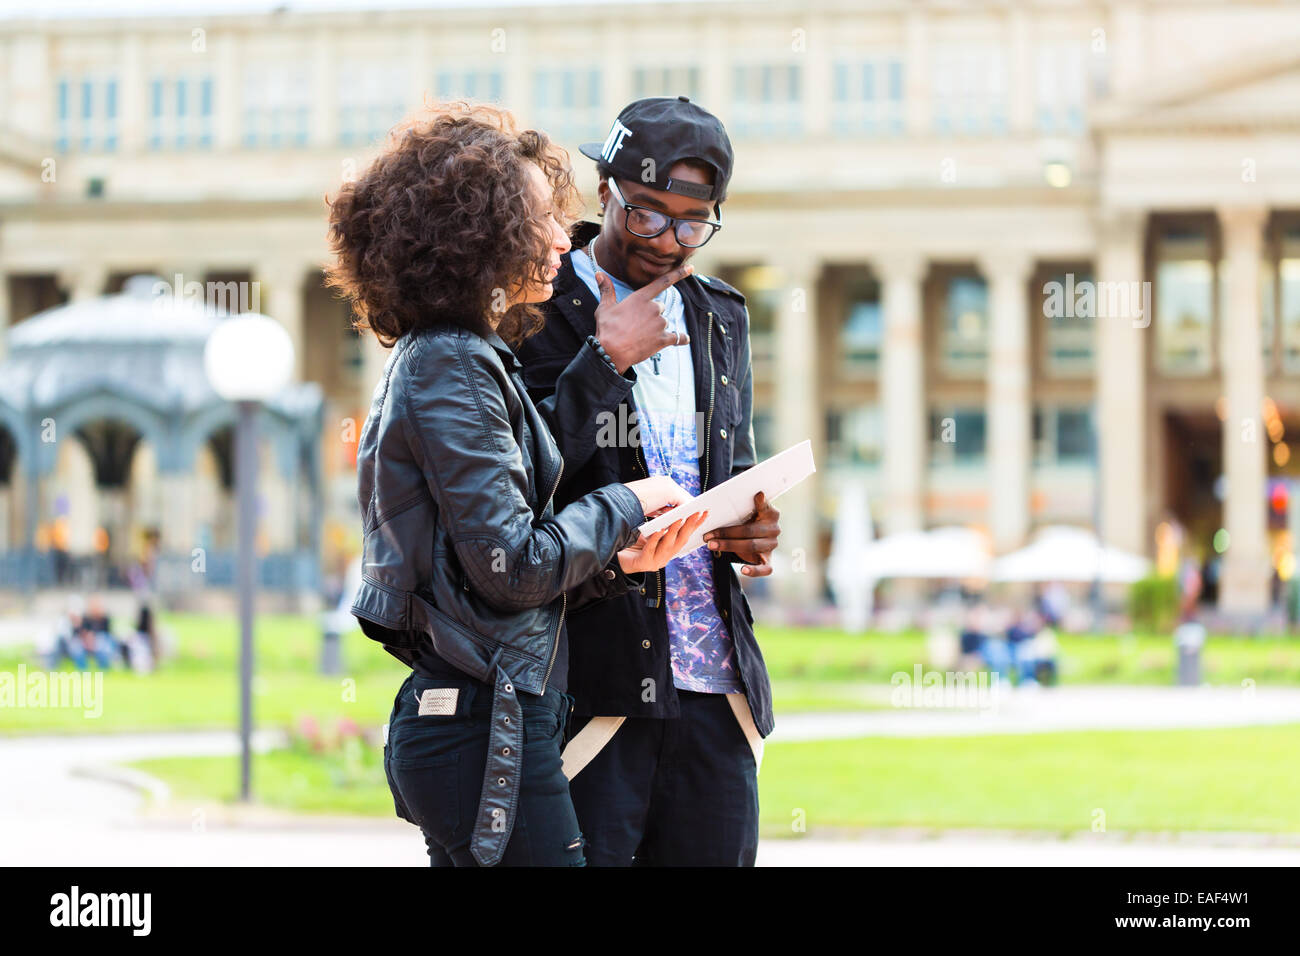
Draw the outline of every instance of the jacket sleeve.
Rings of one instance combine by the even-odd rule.
[[[408,440],[472,590],[487,604],[506,613],[542,606],[600,573],[617,550],[636,540],[638,526],[645,520],[638,497],[624,484],[610,484],[578,499],[550,518],[535,519],[527,498],[528,480],[521,451],[515,440],[502,389],[511,386],[494,354],[472,347],[464,336],[440,338],[437,352],[423,341],[408,360],[422,367],[407,380],[416,382],[404,398]]]
[[[566,470],[574,476],[588,463],[595,451],[602,431],[611,423],[617,428],[618,406],[631,394],[635,379],[635,371],[630,368],[627,374],[620,374],[606,362],[589,342],[584,341],[574,358],[561,372],[553,384],[541,382],[533,393],[540,414],[547,423],[566,462]]]
[[[600,573],[572,589],[568,593],[569,609],[574,610],[625,594],[629,590],[644,587],[645,573],[641,572],[631,575],[624,573],[621,568],[616,554]]]

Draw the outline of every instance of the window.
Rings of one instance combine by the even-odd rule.
[[[602,114],[600,98],[601,88],[599,71],[595,69],[565,68],[537,69],[534,74],[533,97],[534,114],[537,124],[557,140],[570,143],[604,137],[609,119]]]
[[[1214,271],[1210,258],[1209,238],[1205,229],[1191,228],[1168,228],[1157,242],[1156,297],[1156,365],[1165,374],[1202,374],[1211,369],[1214,301]]]
[[[749,319],[752,369],[755,380],[770,378],[775,360],[775,334],[777,314],[782,302],[785,279],[780,270],[770,266],[759,265],[739,268],[723,269],[720,277],[732,284],[745,295]]]
[[[733,72],[733,117],[729,127],[738,138],[786,138],[799,135],[802,131],[802,75],[800,66],[793,64],[741,64],[735,66]]]
[[[1051,134],[1067,134],[1078,135],[1084,132],[1085,79],[1084,48],[1075,44],[1042,46],[1037,52],[1037,75],[1035,125],[1040,132]]]
[[[863,61],[853,60],[839,60],[833,64],[832,89],[832,129],[839,136],[868,135],[895,135],[902,132],[904,119],[903,100],[903,72],[901,60],[890,57]]]
[[[841,327],[839,349],[844,367],[856,372],[873,373],[878,367],[883,335],[883,317],[879,282],[872,278],[862,278],[847,283],[845,290],[845,316]]]
[[[958,374],[982,374],[986,365],[989,325],[987,285],[981,277],[955,276],[948,280],[943,309],[941,355],[946,371]]]
[[[1044,335],[1044,364],[1049,373],[1058,375],[1085,374],[1093,370],[1094,325],[1097,312],[1096,289],[1091,270],[1085,269],[1049,273],[1039,290],[1043,304],[1042,308]]]
[[[828,412],[826,418],[827,452],[831,466],[876,466],[880,464],[883,447],[883,419],[880,405],[872,404],[843,409],[836,409]]]
[[[338,139],[342,145],[368,145],[384,138],[390,129],[403,118],[406,108],[406,91],[407,73],[403,67],[377,63],[354,62],[345,65],[338,77]]]
[[[151,149],[199,147],[206,148],[211,146],[213,133],[213,78],[208,74],[191,76],[181,75],[168,77],[157,76],[152,79],[149,89],[149,131],[148,142]]]
[[[968,134],[1001,133],[1007,130],[1006,76],[1003,52],[994,48],[963,47],[936,48],[932,73],[933,124],[935,131],[942,134]]]
[[[66,152],[69,147],[72,124],[70,112],[70,82],[66,79],[60,79],[57,84],[56,99],[56,149],[60,152]]]
[[[1033,414],[1033,438],[1035,463],[1039,465],[1087,464],[1093,460],[1093,447],[1091,411],[1087,406],[1049,406],[1036,407]]]
[[[436,96],[443,101],[462,98],[477,101],[500,103],[503,98],[503,73],[498,70],[453,70],[447,69],[437,71],[435,82]]]
[[[984,463],[985,450],[986,413],[982,407],[955,407],[933,410],[930,414],[930,458],[932,467],[943,467],[955,465],[976,465]]]
[[[634,98],[687,95],[693,102],[699,99],[701,87],[700,68],[696,66],[657,67],[638,67],[633,72],[633,92]]]
[[[117,80],[110,76],[86,75],[78,78],[63,77],[58,80],[55,93],[56,129],[56,147],[61,153],[76,148],[83,151],[113,151],[117,149],[119,104]]]
[[[245,70],[243,96],[243,144],[249,148],[264,147],[304,146],[308,143],[311,103],[310,83],[307,68],[302,66],[250,64]]]
[[[1285,373],[1300,373],[1300,228],[1293,227],[1283,234],[1278,270],[1279,327],[1282,368]]]

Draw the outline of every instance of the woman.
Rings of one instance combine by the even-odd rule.
[[[562,478],[563,460],[539,410],[531,403],[511,347],[541,327],[537,303],[549,298],[577,198],[564,154],[538,131],[518,131],[510,113],[491,107],[452,103],[404,126],[361,178],[345,185],[330,206],[331,282],[352,300],[358,326],[393,348],[361,434],[358,450],[359,498],[364,524],[363,577],[352,607],[364,631],[413,668],[393,702],[384,762],[397,814],[421,827],[432,865],[583,864],[583,842],[561,767],[560,742],[567,716],[565,612],[573,606],[621,594],[676,555],[705,516],[697,513],[644,540],[637,530],[646,517],[690,499],[682,489],[666,478],[607,485],[555,513],[552,498]],[[584,385],[618,373],[594,338],[565,373]]]

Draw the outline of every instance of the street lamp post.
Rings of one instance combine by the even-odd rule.
[[[289,383],[294,363],[293,342],[284,327],[269,317],[255,313],[246,313],[223,320],[205,344],[204,366],[212,387],[220,396],[236,405],[235,465],[239,544],[236,574],[241,639],[239,673],[241,770],[240,799],[245,802],[251,799],[251,759],[254,596],[256,587],[256,489],[258,465],[256,418],[261,405]]]

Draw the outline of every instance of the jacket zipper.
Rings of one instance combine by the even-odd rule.
[[[708,489],[709,467],[709,455],[711,432],[711,424],[715,401],[715,370],[712,355],[712,333],[714,318],[714,314],[711,310],[708,314],[709,320],[707,343],[707,350],[710,375],[710,393],[709,408],[706,420],[706,438],[704,462],[705,466],[704,479],[701,485],[701,492]]]
[[[551,653],[546,672],[544,676],[541,692],[544,695],[558,652],[558,642],[567,607],[567,592],[562,592],[562,607],[556,625],[555,636]],[[561,455],[560,464],[551,492],[542,508],[542,512],[551,502],[558,488],[564,468],[564,460]]]
[[[654,574],[656,585],[656,601],[654,607],[658,608],[662,602],[662,596],[666,585],[663,576],[663,569],[658,569]],[[642,445],[638,442],[635,456],[638,465],[641,469],[644,477],[648,478],[648,467],[645,462]]]

